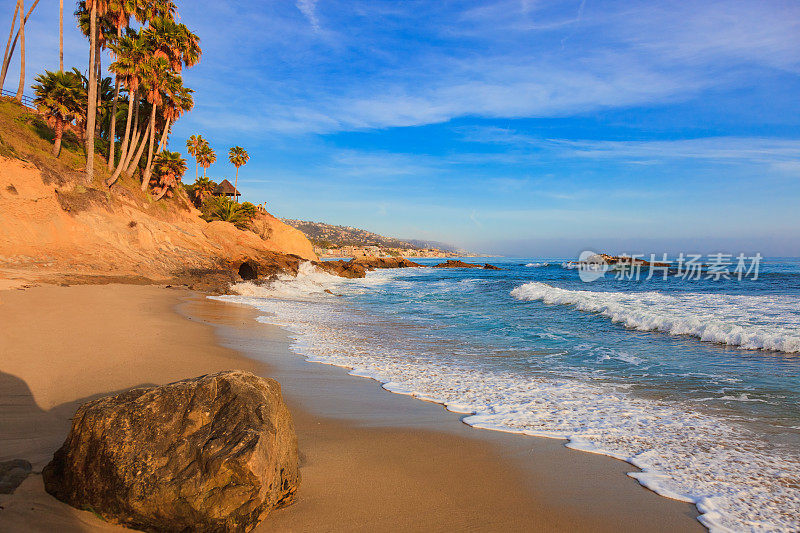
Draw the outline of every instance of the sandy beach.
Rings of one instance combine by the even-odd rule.
[[[278,327],[255,323],[255,312],[249,308],[210,300],[196,293],[161,286],[89,285],[68,287],[44,287],[0,292],[0,461],[27,459],[35,470],[12,495],[0,495],[0,531],[102,531],[123,530],[59,502],[44,492],[40,471],[65,439],[74,409],[91,398],[137,386],[164,383],[226,369],[242,369],[278,379],[294,417],[300,445],[302,482],[296,504],[271,513],[257,531],[449,530],[628,531],[702,531],[694,506],[657,496],[624,474],[634,467],[614,459],[565,449],[561,441],[472,429],[438,405],[383,391],[375,381],[348,376],[344,369],[307,362],[289,350],[290,340]]]

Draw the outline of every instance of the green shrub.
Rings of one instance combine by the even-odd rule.
[[[227,197],[209,197],[202,205],[201,211],[203,219],[210,222],[218,220],[233,223],[237,228],[246,229],[256,213],[256,209],[254,205],[248,202],[239,204]]]

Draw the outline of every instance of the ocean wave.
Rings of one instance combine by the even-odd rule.
[[[342,285],[345,279],[320,270],[310,262],[302,262],[299,266],[297,275],[293,276],[283,273],[279,274],[275,279],[263,283],[243,282],[233,285],[231,289],[237,295],[254,298],[306,299],[312,297],[327,296],[326,290],[332,291]]]
[[[381,382],[386,390],[442,404],[450,411],[467,414],[463,421],[473,427],[569,440],[568,447],[618,458],[642,470],[629,474],[645,486],[666,497],[695,503],[702,514],[700,520],[713,531],[764,531],[799,529],[800,519],[793,510],[800,508],[800,457],[795,453],[762,444],[758,437],[719,418],[694,410],[685,404],[635,397],[622,385],[592,383],[579,380],[538,378],[512,371],[483,368],[442,358],[417,346],[412,337],[397,338],[407,332],[383,329],[376,318],[354,313],[354,309],[336,305],[334,299],[298,300],[228,296],[219,299],[253,305],[266,314],[258,320],[283,326],[294,338],[292,349],[310,361],[348,368],[351,375],[371,378]]]
[[[424,326],[400,323],[396,315],[388,327],[383,316],[330,296],[325,290],[353,295],[363,290],[382,291],[422,272],[377,271],[360,280],[344,280],[319,273],[310,265],[302,267],[297,278],[282,278],[264,286],[244,282],[233,289],[241,295],[217,299],[253,305],[262,312],[258,320],[283,326],[294,338],[292,349],[311,361],[349,368],[352,375],[376,379],[389,391],[443,404],[449,410],[467,415],[463,422],[479,428],[566,439],[570,448],[611,456],[628,462],[642,470],[629,474],[643,485],[664,496],[697,504],[701,521],[713,531],[787,531],[800,529],[800,453],[790,446],[767,442],[743,426],[699,409],[704,405],[692,400],[665,401],[633,395],[630,384],[596,381],[560,373],[556,377],[528,374],[524,370],[481,365],[479,357],[463,359],[451,355],[465,349],[462,340],[426,339]],[[798,304],[785,297],[731,296],[703,294],[618,293],[562,290],[540,282],[514,288],[515,298],[546,301],[601,313],[618,322],[673,324],[693,316],[720,329],[735,324],[749,334],[782,326],[795,334],[800,330]],[[624,351],[587,344],[576,346],[576,353],[599,362],[613,360],[636,366],[646,362]],[[715,400],[741,402],[761,401],[758,397],[722,390]],[[570,331],[553,330],[548,334],[569,335]],[[449,288],[444,285],[436,288],[437,294]]]
[[[534,268],[545,267],[549,266],[549,263],[545,262],[534,262],[532,263],[528,263],[524,266],[531,268]]]
[[[625,326],[642,331],[659,331],[675,335],[690,335],[705,341],[736,346],[748,349],[770,350],[791,353],[800,352],[800,305],[795,298],[784,296],[746,296],[688,293],[669,294],[656,292],[604,292],[567,290],[539,282],[530,282],[513,289],[510,295],[520,300],[572,306],[579,310],[597,313]]]

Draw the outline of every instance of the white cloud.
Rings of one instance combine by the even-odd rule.
[[[745,162],[770,164],[776,168],[791,169],[800,163],[800,139],[781,139],[754,137],[712,137],[670,140],[624,141],[556,139],[542,138],[520,133],[509,129],[490,127],[462,129],[465,140],[478,143],[507,145],[530,151],[544,151],[571,158],[608,159],[630,160],[642,162],[658,162],[671,159],[688,159],[740,163]]]
[[[316,8],[317,0],[297,0],[296,4],[298,8],[308,20],[315,32],[316,31],[320,31],[320,26],[317,15]]]

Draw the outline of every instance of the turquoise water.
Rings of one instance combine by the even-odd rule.
[[[349,367],[353,374],[379,379],[388,390],[442,403],[454,411],[465,413],[464,422],[477,427],[568,439],[570,447],[617,457],[643,469],[631,474],[644,485],[666,496],[696,503],[707,526],[718,531],[787,531],[800,529],[800,260],[767,258],[761,265],[758,280],[688,280],[682,279],[618,280],[610,273],[600,280],[585,284],[563,258],[506,258],[490,260],[504,270],[422,268],[375,271],[363,280],[344,280],[318,273],[308,264],[298,277],[262,286],[241,283],[238,296],[224,298],[254,305],[264,312],[263,320],[284,325],[295,337],[295,351],[312,360]]]

